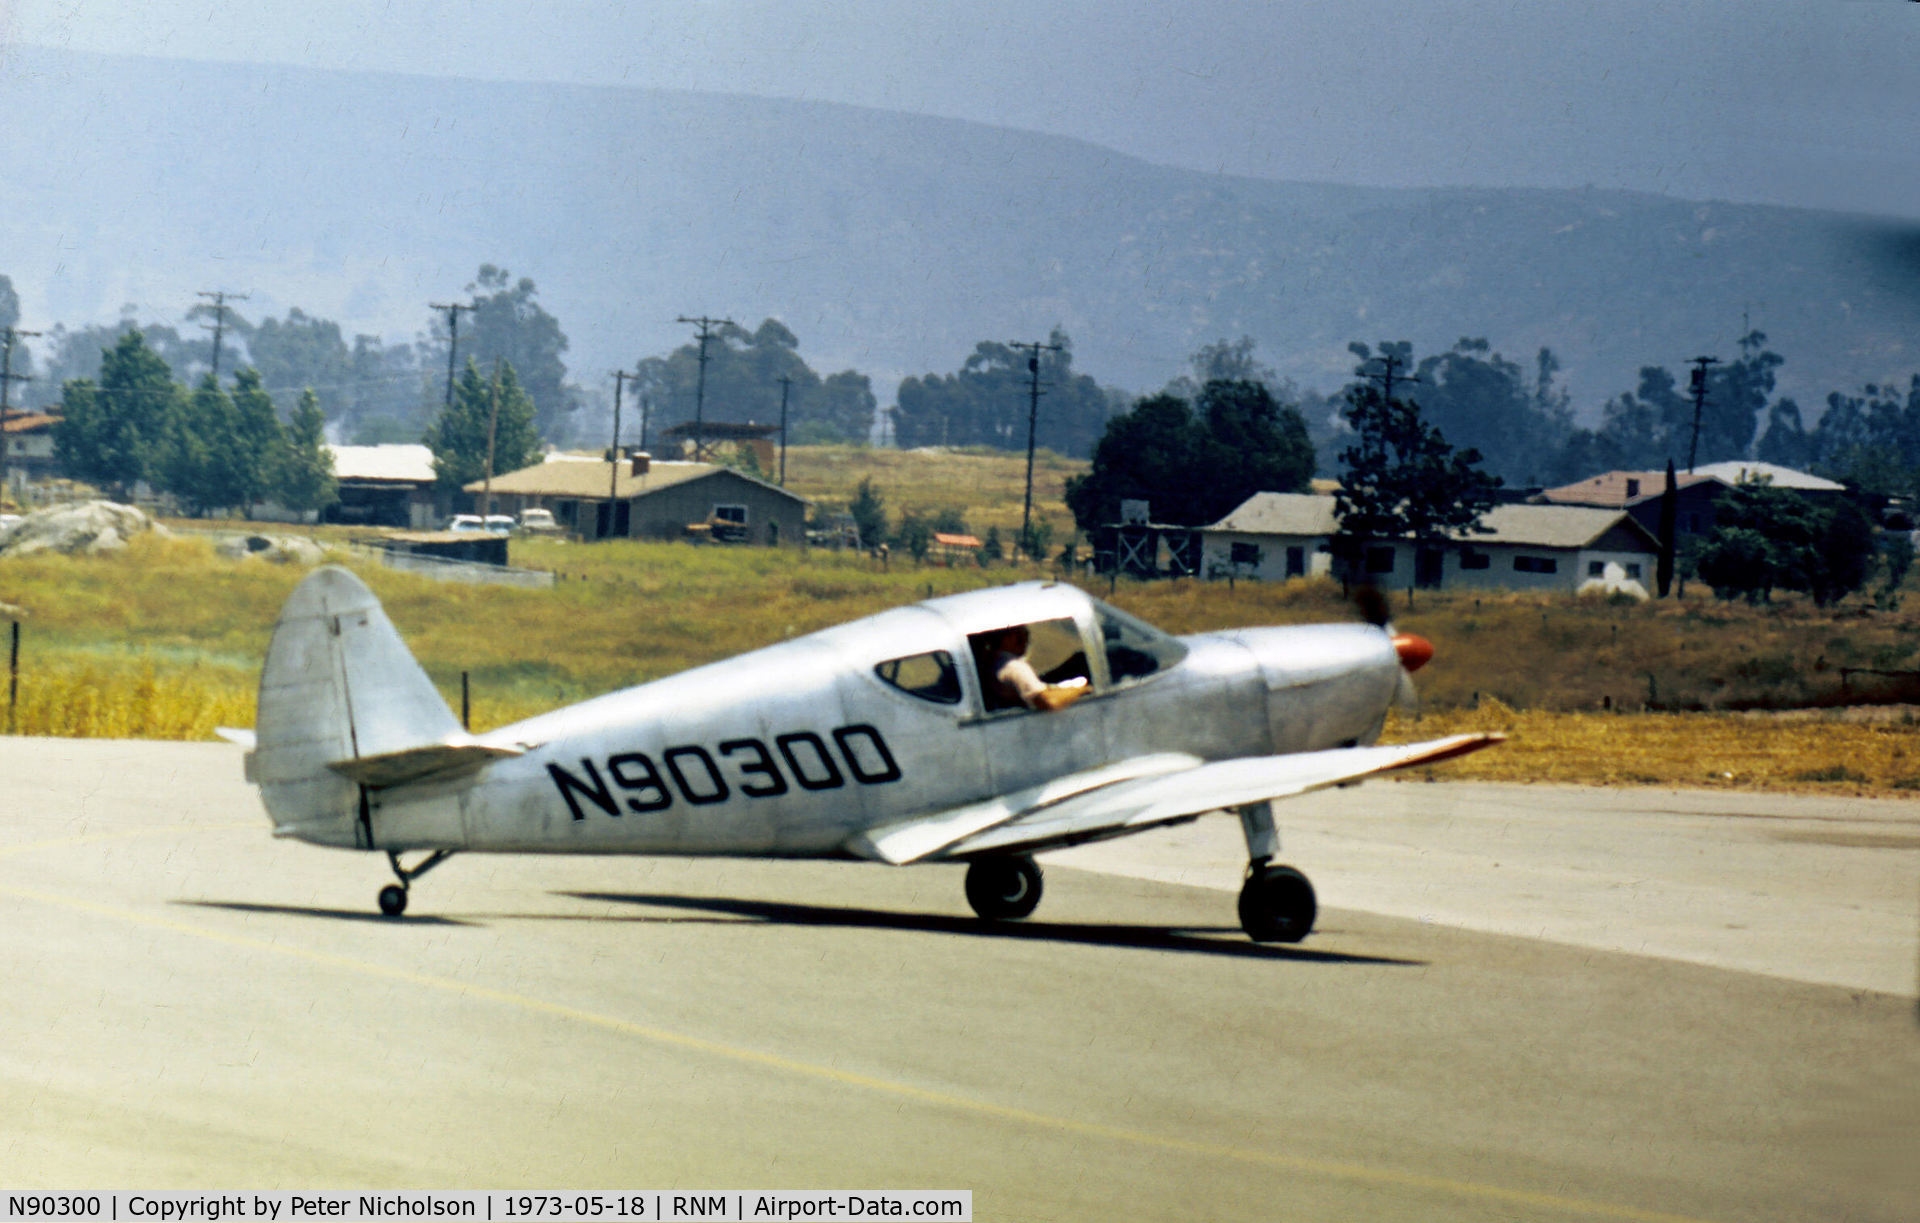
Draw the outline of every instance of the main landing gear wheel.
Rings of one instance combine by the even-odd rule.
[[[408,890],[397,884],[391,884],[382,888],[378,895],[379,908],[385,916],[396,917],[404,913],[408,899]]]
[[[1252,868],[1239,896],[1238,911],[1243,930],[1256,942],[1297,943],[1311,931],[1317,914],[1317,902],[1313,888],[1305,875],[1292,867],[1275,865],[1258,865]]]
[[[977,915],[986,920],[1013,920],[1028,917],[1037,906],[1042,894],[1042,870],[1029,856],[1008,856],[977,859],[969,864],[965,882],[966,897]]]

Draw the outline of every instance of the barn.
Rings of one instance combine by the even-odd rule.
[[[543,463],[494,477],[491,483],[492,512],[514,514],[533,507],[549,509],[563,528],[582,538],[702,539],[767,546],[800,546],[804,541],[805,520],[810,501],[775,484],[714,463],[655,461],[645,454],[637,454],[611,464],[603,458],[552,455]],[[474,481],[463,488],[478,500],[487,494],[487,482]]]

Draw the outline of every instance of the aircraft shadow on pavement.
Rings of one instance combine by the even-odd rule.
[[[173,900],[173,904],[248,913],[323,918],[386,925],[414,925],[471,926],[479,924],[461,919],[429,915],[395,918],[373,911],[240,902],[201,900]]]
[[[716,897],[590,892],[562,893],[581,900],[699,910],[788,925],[851,927],[994,938],[1037,940],[1230,957],[1346,964],[1423,966],[1425,961],[1314,950],[1297,946],[1247,943],[1237,927],[1167,927],[1033,921],[985,922],[973,917]],[[1231,930],[1233,940],[1216,937]]]

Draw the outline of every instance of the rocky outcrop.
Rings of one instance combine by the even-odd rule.
[[[0,556],[23,556],[41,552],[93,555],[121,550],[132,537],[153,531],[165,537],[169,532],[138,508],[107,501],[91,501],[40,510],[0,530]]]
[[[254,558],[276,563],[309,566],[319,564],[324,558],[324,550],[312,540],[298,536],[272,536],[255,534],[227,539],[218,545],[217,550],[221,556],[237,559]]]

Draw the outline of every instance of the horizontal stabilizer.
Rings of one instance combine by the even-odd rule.
[[[1469,734],[1405,745],[1345,748],[1306,753],[1232,759],[1124,782],[1071,797],[1048,807],[1036,809],[945,845],[937,856],[955,858],[994,852],[1030,851],[1108,837],[1221,809],[1284,798],[1401,769],[1440,762],[1505,741],[1499,734]]]
[[[459,776],[476,770],[495,760],[523,755],[524,749],[483,745],[475,741],[431,744],[370,756],[362,756],[330,762],[328,768],[358,783],[375,788],[388,787],[408,782]]]

